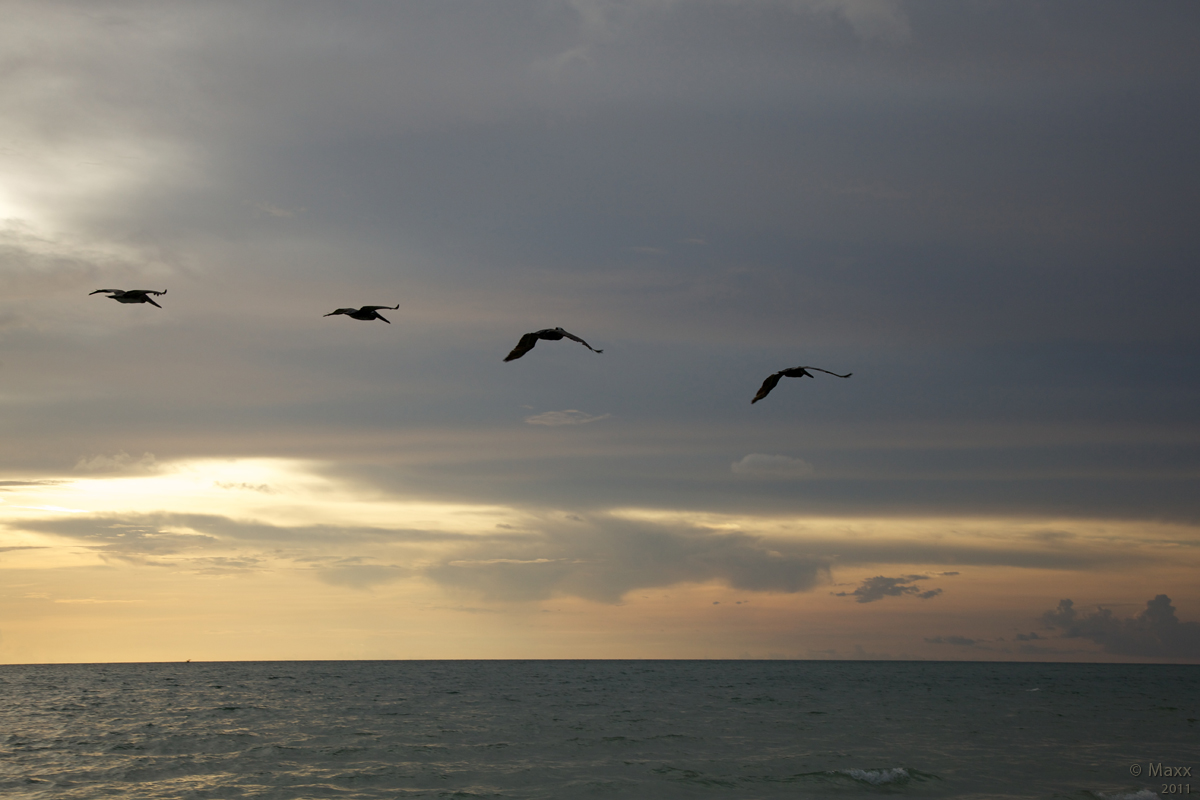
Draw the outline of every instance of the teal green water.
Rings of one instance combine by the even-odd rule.
[[[1200,793],[1190,776],[1158,777],[1158,769],[1200,771],[1200,666],[907,662],[669,661],[392,661],[0,666],[0,795],[15,798],[395,798],[438,797],[535,798],[849,798],[888,795],[936,798],[1151,798],[1170,785]]]

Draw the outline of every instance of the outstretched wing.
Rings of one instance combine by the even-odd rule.
[[[358,310],[365,311],[377,311],[381,309],[392,309],[394,310],[399,308],[399,303],[395,306],[379,306],[375,305],[371,306],[364,306]]]
[[[564,330],[559,329],[562,334],[566,337],[582,344],[590,350],[597,353],[602,353],[604,350],[597,350],[593,348],[585,341],[581,338],[570,333]]]
[[[804,369],[809,369],[814,370],[821,371],[839,378],[846,378],[850,377],[853,373],[849,373],[842,375],[820,368],[812,367],[804,367]]]
[[[162,307],[149,296],[152,295],[164,295],[167,291],[141,290],[127,290],[116,296],[116,297],[124,302],[146,302],[162,309]]]
[[[120,294],[124,292],[124,290],[106,289],[100,289],[89,293],[89,296],[99,293]]]
[[[776,372],[765,379],[759,390],[751,402],[753,404],[766,397],[778,384],[783,374],[782,372]]]
[[[506,362],[517,359],[521,357],[534,348],[539,338],[536,332],[532,332],[522,336],[517,345],[503,360]]]

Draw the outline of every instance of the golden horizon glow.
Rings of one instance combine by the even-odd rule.
[[[1194,617],[1200,596],[1191,579],[1198,561],[1193,548],[1179,544],[1196,530],[1184,524],[1054,518],[855,518],[730,514],[624,507],[582,518],[554,510],[422,501],[325,477],[322,462],[290,459],[199,459],[162,464],[145,457],[92,458],[70,475],[49,475],[9,487],[0,503],[0,572],[6,580],[0,604],[0,662],[385,658],[947,658],[1120,660],[1077,638],[1045,654],[1012,638],[1035,633],[1040,615],[1068,596],[1082,608],[1099,601],[1129,617],[1145,605],[1144,573],[1127,569],[1133,562],[1151,568],[1186,620]],[[804,592],[739,589],[724,580],[684,580],[625,589],[617,602],[596,602],[557,588],[532,599],[490,598],[468,587],[440,582],[438,567],[548,565],[565,556],[526,557],[519,544],[601,535],[609,525],[646,525],[648,531],[681,531],[682,540],[739,536],[793,553],[814,552],[833,572]],[[927,600],[912,590],[863,604],[854,587],[882,574],[902,576],[909,587],[944,590]],[[952,554],[953,559],[930,560],[931,546]],[[126,470],[112,474],[84,471],[103,468]]]

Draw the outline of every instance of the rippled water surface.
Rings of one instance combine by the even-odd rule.
[[[1185,666],[856,662],[669,661],[389,661],[0,666],[0,796],[18,798],[394,798],[427,797],[557,798],[846,798],[891,795],[937,798],[1072,797],[1151,798],[1168,780],[1152,776],[1154,763],[1200,770],[1200,668]]]

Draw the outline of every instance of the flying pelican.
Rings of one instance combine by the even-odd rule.
[[[841,378],[849,378],[853,373],[841,375],[819,368],[808,366],[802,366],[782,370],[767,377],[751,402],[753,404],[766,397],[777,385],[782,377],[800,377],[805,376],[814,378],[807,370],[817,370]]]
[[[578,342],[594,352],[602,354],[603,350],[596,350],[581,338],[566,331],[560,327],[545,329],[523,335],[517,345],[503,360],[506,362],[518,359],[534,348],[538,339],[553,340],[560,340],[565,337]]]
[[[89,293],[89,296],[99,293],[106,293],[110,298],[122,303],[149,303],[157,307],[162,308],[159,304],[152,299],[149,295],[165,295],[168,291],[137,290],[101,289]]]
[[[399,309],[399,303],[395,306],[364,306],[358,309],[350,308],[340,308],[323,316],[346,315],[357,320],[368,321],[378,319],[390,324],[390,321],[378,313],[378,309]]]

